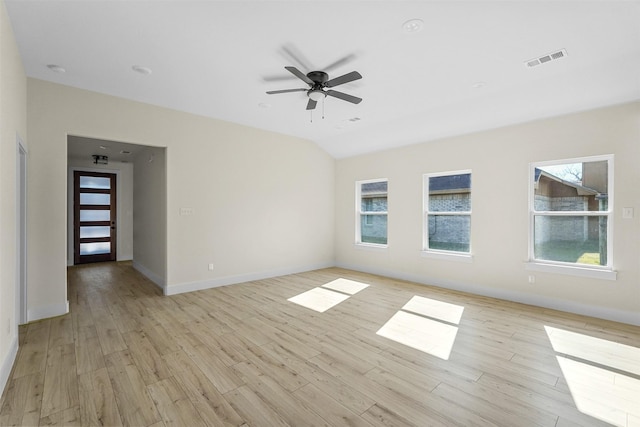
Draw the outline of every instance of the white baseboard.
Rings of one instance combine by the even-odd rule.
[[[0,396],[4,393],[9,377],[17,355],[18,349],[18,337],[17,333],[16,333],[12,342],[11,343],[7,353],[2,361],[0,365]]]
[[[278,269],[251,273],[224,277],[210,280],[177,284],[164,287],[164,295],[173,295],[188,292],[207,289],[258,280],[293,274],[325,268],[333,267],[335,263],[322,263],[312,265],[302,266],[295,268]]]
[[[69,300],[64,303],[47,305],[33,308],[29,308],[27,311],[27,322],[30,322],[62,315],[69,313]]]
[[[640,313],[604,307],[557,299],[515,291],[487,287],[482,285],[429,279],[428,277],[413,275],[385,269],[365,268],[355,265],[337,263],[337,267],[404,280],[420,284],[435,286],[443,288],[525,304],[603,319],[640,326]]]
[[[166,295],[165,289],[166,287],[166,279],[157,275],[157,274],[138,262],[134,260],[132,263],[133,268],[145,276],[157,286],[162,289],[164,294]]]
[[[421,276],[397,272],[392,270],[364,268],[360,266],[340,263],[336,264],[326,263],[293,268],[279,269],[217,278],[212,280],[166,285],[165,280],[157,276],[143,266],[134,261],[133,266],[163,290],[164,295],[173,295],[258,280],[332,267],[334,266],[413,282],[428,285],[525,304],[583,315],[640,326],[640,313],[621,310],[556,299],[514,291],[492,288],[476,284],[454,282],[450,281],[434,280]]]

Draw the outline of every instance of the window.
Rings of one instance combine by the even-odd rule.
[[[424,174],[424,251],[433,251],[452,252],[460,254],[470,254],[471,200],[471,171],[456,171],[450,173]]]
[[[388,183],[386,179],[378,179],[374,180],[360,181],[356,182],[356,243],[360,244],[387,245],[387,191]]]
[[[611,238],[613,203],[613,155],[532,164],[530,174],[530,262],[600,269],[611,269],[612,261],[612,243]]]

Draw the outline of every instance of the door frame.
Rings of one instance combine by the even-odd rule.
[[[121,171],[118,169],[104,168],[99,168],[87,166],[72,166],[68,168],[68,175],[67,182],[68,186],[67,199],[67,266],[73,266],[74,265],[74,172],[79,171],[116,174],[116,225],[121,224],[122,210],[121,195],[123,191],[119,191],[121,184]],[[120,247],[121,241],[121,232],[116,233],[116,247]],[[118,251],[116,254],[116,261],[120,260]]]
[[[117,257],[117,237],[118,233],[117,212],[117,196],[118,192],[117,175],[107,172],[92,172],[84,170],[74,172],[74,264],[80,264],[109,261],[116,261]],[[81,221],[80,217],[83,207],[91,210],[98,209],[103,210],[109,213],[109,220],[101,220]],[[84,188],[81,184],[82,177],[94,177],[107,178],[110,182],[109,188]],[[82,255],[81,247],[83,243],[96,243],[99,242],[109,242],[109,251],[92,254],[88,254]],[[109,196],[109,203],[105,205],[101,204],[81,204],[82,196],[84,193],[93,194],[105,194]],[[108,228],[109,232],[109,236],[107,236],[81,238],[82,228],[87,227],[99,226]]]
[[[28,323],[28,311],[27,300],[28,296],[27,287],[27,183],[28,151],[26,146],[18,134],[16,134],[17,155],[16,160],[16,272],[15,307],[15,326]]]

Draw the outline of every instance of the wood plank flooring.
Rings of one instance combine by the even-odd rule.
[[[636,327],[334,268],[166,297],[128,263],[107,263],[68,268],[70,314],[21,326],[18,357],[0,404],[0,425],[167,426],[569,426],[640,426],[640,327]],[[321,313],[288,300],[320,286],[322,290],[307,294],[306,304],[313,304],[313,295],[341,292],[349,297]],[[363,289],[347,281],[330,282],[342,278],[368,285]],[[324,305],[345,299],[324,297]]]

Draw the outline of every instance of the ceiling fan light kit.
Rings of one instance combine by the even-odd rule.
[[[330,89],[324,90],[330,88],[357,80],[363,78],[356,70],[330,80],[328,74],[322,71],[312,71],[306,74],[306,75],[296,68],[292,66],[286,66],[285,68],[294,75],[307,84],[309,88],[288,89],[271,91],[265,92],[268,94],[277,94],[293,92],[306,92],[309,99],[306,109],[311,110],[315,109],[318,101],[325,99],[328,95],[355,104],[361,103],[362,99],[354,96]]]
[[[316,89],[310,89],[307,94],[310,99],[317,102],[325,97],[326,97],[326,95],[322,90]]]

